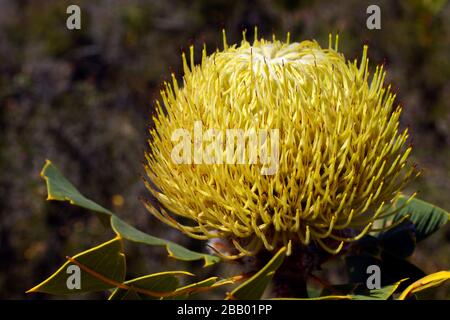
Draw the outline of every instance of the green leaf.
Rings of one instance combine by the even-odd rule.
[[[164,299],[176,299],[178,300],[191,298],[196,299],[194,294],[204,291],[209,291],[226,285],[230,285],[235,284],[236,280],[240,276],[236,277],[221,279],[217,277],[212,277],[202,280],[198,282],[189,284],[178,288],[174,291],[174,295],[169,297],[163,298]]]
[[[405,259],[403,259],[393,256],[386,252],[382,256],[383,263],[380,267],[383,273],[382,276],[382,285],[390,284],[403,279],[407,278],[408,279],[401,283],[400,288],[401,290],[405,287],[410,283],[424,276],[425,276],[425,272],[418,267],[416,265]]]
[[[450,218],[450,214],[443,209],[419,199],[413,198],[407,204],[408,197],[401,195],[393,205],[393,209],[402,207],[404,205],[402,209],[387,221],[387,223],[394,223],[407,216],[414,224],[416,231],[416,238],[417,242],[421,241],[445,225]]]
[[[324,287],[320,295],[321,296],[330,296],[343,295],[347,295],[354,294],[357,288],[358,288],[363,285],[360,283],[347,283],[349,284],[330,285],[326,285],[328,286]]]
[[[381,246],[380,241],[378,238],[371,235],[365,235],[365,236],[358,240],[357,242],[353,243],[352,248],[354,251],[355,247],[357,252],[363,252],[371,256],[378,256],[381,254],[382,250]]]
[[[407,260],[396,257],[384,251],[378,258],[366,253],[362,253],[357,255],[350,255],[345,258],[345,260],[349,277],[349,281],[353,283],[366,283],[369,274],[367,274],[367,267],[371,265],[378,265],[382,271],[381,280],[381,284],[383,287],[399,281],[406,278],[409,279],[401,283],[401,289],[402,289],[412,282],[424,276],[425,274],[422,270]]]
[[[229,294],[228,299],[251,300],[255,300],[261,298],[266,288],[269,284],[272,279],[274,274],[276,270],[280,267],[284,260],[286,252],[286,247],[282,247],[277,253],[263,268],[249,279],[236,288]]]
[[[418,292],[434,287],[438,286],[449,280],[450,280],[450,271],[441,271],[426,276],[418,280],[410,285],[403,291],[399,297],[399,300],[403,300],[407,298],[411,295]]]
[[[114,231],[122,238],[131,241],[153,246],[164,246],[171,257],[181,260],[186,261],[204,260],[204,266],[208,266],[221,261],[219,257],[192,251],[177,244],[170,241],[155,237],[138,230],[117,217],[114,213],[108,210],[82,195],[60,172],[48,159],[42,170],[41,175],[46,181],[48,194],[48,200],[69,201],[70,203],[90,210],[96,212],[103,222],[109,223]]]
[[[81,194],[70,181],[66,179],[56,167],[47,159],[46,162],[40,174],[42,178],[46,181],[47,191],[47,200],[63,201],[67,201],[71,204],[96,212],[103,223],[109,223],[109,217],[114,214],[107,209],[99,205]]]
[[[116,288],[109,298],[109,300],[135,299],[139,299],[144,297],[147,298],[159,299],[163,294],[175,291],[179,285],[179,281],[178,277],[187,275],[192,276],[194,275],[185,271],[168,271],[148,275],[126,281],[123,283],[131,288],[127,290],[119,288]],[[150,294],[153,291],[155,295]],[[143,292],[144,290],[148,292]]]
[[[138,293],[134,292],[136,291],[128,290],[130,291],[126,291],[123,296],[121,296],[120,300],[142,300]],[[117,300],[115,299],[108,299],[111,300]]]
[[[355,294],[351,294],[350,296],[352,300],[386,300],[393,295],[400,285],[405,279],[402,279],[393,284],[385,286],[379,289],[375,289],[367,290],[367,292],[363,292],[359,293],[355,292]]]
[[[376,265],[381,268],[382,262],[380,258],[371,255],[364,252],[357,255],[349,255],[345,257],[345,261],[350,283],[365,283],[368,277],[367,270],[368,266],[372,265]]]
[[[111,219],[111,225],[114,231],[123,238],[131,241],[153,246],[165,246],[169,256],[179,260],[188,261],[192,261],[204,259],[204,266],[208,266],[218,262],[221,258],[206,254],[195,252],[181,246],[173,242],[149,235],[133,227],[114,215]]]
[[[166,300],[183,300],[188,299],[189,295],[193,292],[197,291],[197,289],[202,288],[212,288],[216,283],[217,285],[219,277],[211,277],[206,279],[205,279],[195,283],[189,284],[185,286],[177,288],[175,291],[173,296],[164,298]]]
[[[349,284],[334,286],[325,290],[323,295],[319,297],[307,298],[277,298],[274,300],[386,300],[390,298],[398,288],[401,282],[405,280],[401,280],[393,284],[383,287],[379,289],[374,289],[370,290],[365,287],[361,285],[353,284]],[[346,294],[341,295],[337,294],[329,294],[330,291],[342,291],[345,289],[350,291]]]
[[[52,275],[44,281],[26,292],[41,292],[59,295],[64,294],[72,294],[106,290],[117,286],[113,283],[123,283],[125,276],[125,257],[123,253],[122,242],[118,237],[112,240],[78,254],[73,257],[77,264],[69,260],[65,263]],[[72,277],[76,274],[72,271],[68,270],[68,267],[73,265],[78,266],[81,278],[80,283],[80,289],[69,289],[68,283],[72,283]]]
[[[306,285],[307,291],[307,296],[310,298],[316,298],[321,296],[323,291],[323,286],[321,283],[317,283],[317,280],[313,279],[310,276],[307,280],[307,287]]]
[[[397,257],[402,258],[406,258],[412,255],[414,251],[416,244],[416,239],[415,226],[411,221],[407,220],[394,227],[378,235],[382,249]]]
[[[309,298],[282,298],[284,297],[278,298],[273,298],[269,300],[314,300],[350,300],[351,298],[350,296],[346,295],[347,296],[335,295],[331,295],[329,296],[325,296]]]

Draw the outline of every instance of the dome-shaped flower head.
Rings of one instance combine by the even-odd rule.
[[[299,246],[315,243],[331,253],[338,253],[345,242],[355,241],[374,229],[374,222],[390,213],[387,205],[397,197],[414,170],[407,159],[412,147],[406,145],[408,133],[399,129],[400,107],[394,107],[395,95],[384,84],[385,73],[382,66],[376,68],[373,77],[369,75],[366,45],[363,50],[361,61],[347,62],[342,54],[338,52],[337,40],[324,49],[314,41],[293,42],[269,41],[255,38],[252,44],[248,41],[244,38],[240,45],[228,46],[224,34],[224,49],[208,55],[204,48],[200,64],[195,65],[192,46],[189,59],[183,54],[184,75],[180,84],[172,74],[172,83],[165,83],[150,134],[146,171],[148,176],[147,187],[162,206],[158,209],[147,203],[147,208],[160,220],[196,239],[224,238],[234,244],[240,256],[253,254],[264,248],[270,251],[286,244],[289,252]]]

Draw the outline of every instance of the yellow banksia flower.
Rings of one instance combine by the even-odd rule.
[[[150,150],[146,155],[147,188],[162,206],[157,209],[147,202],[148,210],[160,220],[194,238],[206,240],[216,238],[228,239],[236,248],[238,253],[234,258],[257,253],[262,248],[271,251],[284,245],[288,247],[288,254],[298,246],[315,243],[332,254],[338,253],[346,242],[355,241],[374,229],[374,222],[392,213],[386,206],[394,201],[415,170],[407,160],[412,148],[406,145],[409,132],[399,130],[400,106],[394,107],[395,94],[384,84],[385,72],[382,66],[376,68],[373,76],[369,76],[367,46],[363,50],[361,61],[347,62],[342,54],[338,52],[338,38],[333,42],[330,37],[328,48],[322,48],[314,41],[290,42],[288,33],[287,41],[256,39],[251,43],[244,38],[240,45],[228,45],[224,33],[224,49],[208,55],[204,47],[200,64],[194,64],[194,48],[190,47],[190,57],[182,56],[184,74],[181,85],[172,74],[172,82],[164,84],[149,141]],[[173,135],[180,127],[190,133],[194,132],[196,123],[205,128],[224,133],[229,127],[248,130],[277,129],[279,144],[276,171],[272,174],[262,174],[263,163],[257,161],[237,162],[238,149],[232,154],[234,162],[228,164],[224,148],[218,151],[220,162],[208,163],[195,158],[190,162],[177,163],[173,161],[174,148],[177,144]],[[197,147],[205,147],[207,143],[194,139],[188,152],[191,156]],[[270,151],[276,151],[267,138],[259,143]],[[247,150],[245,154],[247,161],[254,156]]]

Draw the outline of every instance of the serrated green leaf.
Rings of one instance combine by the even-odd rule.
[[[263,268],[249,279],[233,290],[229,295],[228,299],[251,300],[255,300],[261,298],[266,288],[269,284],[272,279],[275,272],[280,267],[284,260],[286,252],[286,247],[282,247],[277,253]]]
[[[445,225],[450,218],[450,214],[443,209],[422,200],[415,198],[411,199],[407,204],[408,197],[402,195],[398,199],[392,206],[394,210],[403,206],[404,206],[401,210],[392,217],[389,218],[384,222],[388,224],[397,222],[406,216],[413,222],[416,230],[416,238],[417,242],[421,241]]]
[[[170,256],[176,259],[187,261],[204,260],[204,266],[208,266],[221,261],[219,257],[197,252],[190,250],[170,241],[155,237],[138,230],[117,217],[113,212],[97,204],[80,193],[71,182],[67,180],[55,166],[48,160],[42,170],[41,175],[46,180],[48,195],[47,200],[68,201],[72,204],[94,211],[103,221],[109,223],[117,235],[127,240],[153,246],[164,246]]]
[[[75,294],[80,293],[107,290],[116,286],[111,282],[122,283],[125,277],[125,258],[121,241],[119,237],[71,257],[83,266],[89,268],[93,273],[84,269],[79,267],[81,279],[81,289],[69,289],[67,283],[72,274],[68,272],[68,267],[72,265],[76,264],[69,260],[60,267],[57,271],[44,281],[26,292],[40,292],[59,295],[66,294]],[[97,276],[94,273],[101,275]]]
[[[148,298],[158,299],[161,297],[158,293],[162,295],[176,290],[179,285],[179,276],[194,276],[190,273],[185,271],[168,271],[148,275],[126,281],[123,283],[131,288],[127,290],[126,289],[116,288],[109,298],[109,300],[121,300],[125,299]],[[141,288],[149,292],[155,292],[156,295],[147,294],[139,292]]]

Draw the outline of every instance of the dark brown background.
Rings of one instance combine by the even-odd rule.
[[[194,43],[199,50],[204,42],[211,52],[222,43],[221,29],[225,28],[230,42],[240,41],[241,31],[247,27],[250,38],[255,25],[259,26],[260,34],[270,38],[273,32],[282,39],[289,30],[294,40],[315,38],[326,47],[329,32],[341,34],[341,49],[349,59],[360,57],[363,44],[368,43],[371,63],[386,63],[389,80],[398,92],[398,102],[405,106],[401,125],[411,127],[414,146],[413,158],[423,170],[423,175],[409,190],[420,190],[420,197],[445,208],[450,209],[450,60],[450,7],[447,1],[416,0],[402,1],[271,1],[267,0],[247,1],[228,0],[162,1],[34,1],[0,0],[0,299],[49,299],[44,295],[26,295],[24,291],[46,277],[63,262],[63,257],[91,247],[114,236],[85,211],[62,204],[45,202],[45,186],[38,174],[46,158],[51,159],[87,196],[108,207],[143,230],[201,249],[201,243],[191,241],[157,222],[147,213],[136,198],[147,195],[139,176],[142,172],[143,151],[146,147],[146,129],[161,82],[173,71],[180,75],[180,52]],[[428,273],[449,268],[450,224],[422,244],[411,259]],[[192,268],[187,265],[167,259],[163,250],[131,245],[127,249],[130,276],[167,269]],[[78,4],[82,10],[82,30],[70,31],[65,28],[67,4]],[[369,4],[377,4],[381,7],[382,29],[373,31],[366,29],[366,9]],[[124,206],[114,207],[112,199],[115,194],[125,198]],[[448,286],[435,293],[435,298],[450,297]],[[200,264],[195,264],[195,270],[206,275],[215,269],[198,271]],[[345,280],[341,275],[335,274],[335,281]],[[98,295],[84,295],[79,298],[98,297]]]

